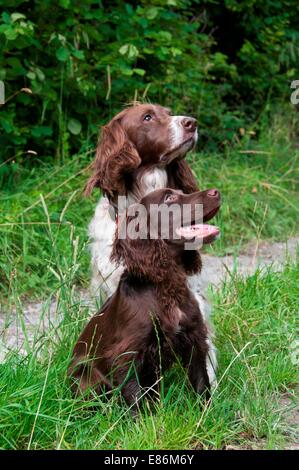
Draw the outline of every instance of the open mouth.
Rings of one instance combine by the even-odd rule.
[[[188,240],[192,239],[196,239],[201,240],[203,244],[210,243],[217,239],[220,233],[220,229],[216,226],[202,223],[197,223],[196,224],[194,220],[190,225],[185,225],[180,227],[175,230],[178,236]],[[220,208],[218,206],[203,217],[204,222],[208,221],[213,218]]]
[[[206,224],[193,224],[189,226],[182,226],[176,229],[176,233],[181,237],[188,240],[196,238],[196,239],[201,240],[203,244],[210,243],[213,241],[219,236],[220,232],[219,228],[215,226]]]

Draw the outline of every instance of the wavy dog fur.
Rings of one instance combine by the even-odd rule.
[[[113,244],[112,257],[117,264],[123,264],[125,268],[115,293],[110,297],[101,310],[89,322],[75,345],[69,373],[73,380],[73,391],[84,394],[89,388],[100,394],[105,390],[111,390],[116,387],[120,387],[124,397],[130,406],[136,403],[144,387],[153,387],[159,380],[161,369],[169,368],[177,356],[181,358],[183,366],[187,369],[190,381],[196,392],[210,396],[210,384],[208,372],[208,354],[210,347],[207,327],[198,303],[187,284],[187,274],[199,272],[202,266],[199,251],[185,251],[184,239],[163,239],[158,227],[158,239],[150,238],[148,230],[151,204],[178,204],[182,207],[186,204],[203,204],[203,216],[205,221],[211,219],[220,207],[220,196],[217,190],[198,192],[188,195],[169,189],[153,191],[140,201],[146,209],[147,237],[134,239],[128,237],[121,239],[116,237]],[[175,221],[169,219],[171,224],[176,228]]]

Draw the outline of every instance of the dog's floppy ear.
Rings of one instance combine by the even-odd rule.
[[[191,169],[185,159],[179,161],[175,160],[167,167],[167,171],[168,175],[169,183],[173,189],[178,189],[182,190],[186,194],[190,194],[194,192],[199,191],[198,185],[195,177],[193,174]]]
[[[119,195],[126,195],[125,181],[124,180],[125,174],[135,169],[140,165],[141,161],[140,157],[135,147],[129,139],[125,131],[122,126],[119,118],[115,118],[102,128],[102,133],[96,151],[95,160],[93,164],[93,173],[86,184],[85,191],[86,196],[90,194],[94,187],[100,187],[107,195],[112,197],[115,193]]]

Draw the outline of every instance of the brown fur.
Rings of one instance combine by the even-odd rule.
[[[171,149],[171,131],[170,126],[171,120],[170,111],[158,105],[151,105],[139,104],[127,108],[118,114],[106,125],[102,129],[102,134],[97,146],[95,158],[92,168],[92,173],[85,187],[85,194],[89,195],[95,187],[101,188],[111,201],[118,195],[126,195],[128,190],[133,185],[139,169],[148,168],[155,165],[166,167],[168,178],[168,186],[174,189],[180,189],[187,194],[198,190],[197,182],[186,161],[180,160],[186,155],[181,155],[179,159],[172,161],[166,157]],[[143,117],[146,113],[150,113],[155,117],[151,123],[144,122]],[[193,124],[193,127],[185,129],[186,137],[193,135],[196,129]],[[160,160],[161,155],[165,155],[165,159]],[[195,122],[194,118],[186,118]]]
[[[163,240],[158,226],[160,238],[151,240],[148,233],[147,239],[115,238],[112,256],[117,263],[124,263],[126,267],[115,294],[110,297],[99,312],[89,322],[75,345],[69,373],[73,380],[73,391],[85,394],[88,389],[93,389],[98,393],[120,386],[124,397],[129,404],[134,404],[140,395],[142,387],[152,387],[159,379],[161,371],[160,366],[164,369],[168,368],[177,356],[181,358],[183,366],[187,369],[191,384],[198,393],[204,393],[209,396],[209,382],[206,368],[207,344],[207,331],[197,302],[187,284],[187,273],[195,273],[201,270],[201,261],[198,251],[184,251],[184,240]],[[174,190],[167,189],[154,191],[142,199],[148,218],[146,222],[148,228],[150,204],[161,204],[166,201],[165,194],[170,192],[176,199],[176,204],[203,204],[203,212],[204,220],[209,220],[217,211],[220,205],[220,197],[218,192],[205,191],[186,195]],[[170,222],[176,227],[175,220]]]
[[[86,187],[85,191],[88,196],[94,187],[100,187],[110,198],[115,193],[122,195],[126,195],[126,190],[124,176],[126,172],[130,172],[137,168],[141,163],[141,159],[135,147],[128,138],[126,133],[118,119],[113,119],[109,124],[103,127],[101,140],[97,147],[95,161],[93,167],[93,174],[88,181]]]

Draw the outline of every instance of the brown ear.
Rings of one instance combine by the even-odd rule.
[[[125,174],[140,166],[141,161],[140,157],[136,149],[129,139],[120,122],[119,119],[113,119],[110,123],[102,128],[102,134],[96,150],[95,160],[93,164],[93,173],[86,184],[85,191],[86,196],[90,194],[94,187],[100,187],[109,197],[115,194],[122,195],[126,195],[126,190],[124,178]]]
[[[182,160],[178,161],[174,160],[167,168],[169,183],[173,189],[181,189],[184,193],[189,194],[195,192],[199,190],[198,185],[196,179],[191,170],[186,160]]]
[[[169,269],[170,259],[167,245],[164,241],[159,239],[153,240],[146,240],[138,239],[134,240],[130,239],[116,239],[114,241],[111,259],[118,264],[123,263],[129,272],[139,277],[145,277],[154,282],[162,282],[169,274]]]

